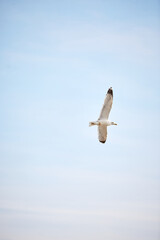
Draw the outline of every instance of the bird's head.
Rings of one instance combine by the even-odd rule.
[[[117,125],[117,123],[113,122],[111,122],[111,125]]]

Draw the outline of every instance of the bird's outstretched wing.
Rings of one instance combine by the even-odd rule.
[[[105,143],[107,138],[107,127],[103,125],[99,125],[101,126],[98,126],[98,138],[101,143]]]
[[[112,88],[109,88],[107,94],[106,93],[106,98],[105,98],[103,106],[98,120],[103,119],[108,119],[110,111],[112,106],[113,100],[113,92]]]

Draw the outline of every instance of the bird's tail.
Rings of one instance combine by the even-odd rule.
[[[94,126],[92,125],[96,125],[96,122],[89,122],[89,127]]]

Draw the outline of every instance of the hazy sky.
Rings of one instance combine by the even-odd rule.
[[[160,93],[160,2],[155,0],[94,0],[90,1],[84,0],[29,0],[25,1],[11,0],[0,0],[0,7],[0,106],[0,236],[0,240],[133,240],[160,240]],[[96,127],[88,128],[88,122],[98,118],[107,91],[112,85],[114,93],[114,99],[110,120],[115,121],[119,125],[108,127],[108,141],[104,144],[98,142]]]

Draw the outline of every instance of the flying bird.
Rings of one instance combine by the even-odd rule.
[[[99,117],[97,121],[89,122],[89,126],[97,125],[98,127],[98,138],[101,143],[105,143],[107,138],[107,127],[113,125],[117,125],[117,124],[108,120],[109,114],[112,107],[113,99],[113,92],[112,87],[110,87],[107,92],[102,109]]]

